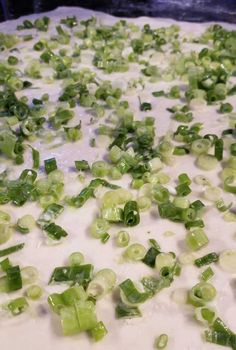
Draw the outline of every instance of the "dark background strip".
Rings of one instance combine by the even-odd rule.
[[[195,21],[199,22],[204,21],[225,21],[233,23],[236,23],[236,0],[145,0],[86,0],[88,1],[77,0],[0,0],[0,20],[16,18],[23,15],[42,12],[52,10],[60,6],[79,6],[95,10],[104,11],[104,12],[123,17],[149,16],[156,17],[166,17],[173,18],[178,20]]]

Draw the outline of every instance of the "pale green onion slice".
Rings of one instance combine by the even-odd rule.
[[[87,290],[87,294],[95,298],[100,298],[111,291],[114,287],[116,283],[116,275],[114,271],[110,269],[103,269],[99,271],[95,274],[95,275],[91,282],[89,284]]]
[[[221,197],[222,193],[221,189],[217,187],[207,187],[204,192],[204,197],[208,200],[214,202],[218,201]]]
[[[24,216],[19,219],[18,218],[17,225],[17,230],[24,234],[27,233],[28,233],[34,229],[35,225],[35,220],[32,215],[24,215]]]
[[[194,251],[201,249],[203,246],[207,245],[209,241],[203,229],[199,228],[197,229],[195,229],[187,233],[186,238],[186,243],[189,248]]]
[[[217,293],[215,288],[212,284],[203,282],[201,282],[199,283],[193,287],[189,293],[189,302],[195,306],[203,306],[214,299]]]
[[[151,172],[153,173],[158,171],[162,169],[163,168],[163,164],[160,159],[160,158],[157,157],[152,159],[148,162]]]
[[[219,264],[224,271],[231,273],[236,273],[236,250],[226,250],[222,252],[219,257]]]
[[[178,261],[179,261],[181,265],[193,265],[194,261],[196,258],[194,254],[192,253],[185,252],[181,253],[178,257]]]
[[[39,274],[38,270],[34,267],[32,266],[28,266],[21,269],[21,273],[22,281],[24,285],[28,284],[32,284],[36,282],[38,280]]]
[[[196,184],[204,186],[211,186],[211,182],[209,178],[208,178],[203,175],[198,175],[193,178],[195,179],[193,179]]]
[[[78,252],[74,252],[69,256],[68,261],[69,259],[69,266],[76,266],[81,265],[84,261],[84,257],[82,253]]]
[[[97,218],[99,219],[95,219],[93,223],[91,225],[89,229],[91,235],[95,238],[101,238],[101,236],[107,232],[110,226],[108,222],[105,220],[101,218]]]
[[[187,289],[183,288],[179,288],[175,290],[174,290],[171,295],[171,299],[177,304],[182,305],[186,304],[188,300],[188,293]]]
[[[175,197],[173,201],[173,203],[176,207],[180,208],[185,209],[189,208],[190,202],[187,198],[179,197]]]
[[[194,141],[193,141],[191,145],[191,150],[194,154],[198,155],[202,154],[206,154],[209,149],[211,146],[211,141],[207,139],[198,139]]]
[[[158,349],[165,349],[167,347],[168,343],[168,335],[166,334],[161,334],[155,341],[155,348]]]
[[[150,198],[146,196],[142,196],[137,198],[137,204],[140,211],[145,211],[149,210],[152,204],[152,202]]]
[[[161,269],[165,267],[173,267],[176,262],[176,259],[172,253],[161,253],[157,255],[155,261],[155,268],[160,274]]]
[[[13,231],[9,223],[5,222],[0,222],[0,244],[2,244],[6,242],[12,237]]]
[[[115,238],[115,242],[118,247],[125,247],[129,244],[130,238],[129,233],[126,231],[120,231],[116,234]]]
[[[213,156],[208,154],[201,154],[197,159],[197,163],[196,163],[199,168],[205,170],[209,171],[214,169],[216,168],[218,163],[217,159]]]
[[[39,286],[37,285],[33,285],[29,287],[28,287],[26,291],[26,294],[29,299],[36,300],[40,299],[43,293],[43,289]]]
[[[135,244],[132,244],[126,249],[124,253],[124,257],[128,259],[128,260],[135,261],[139,261],[143,259],[145,255],[147,250],[146,249],[144,246],[138,243],[133,243]]]
[[[213,309],[208,307],[198,307],[196,308],[195,309],[195,318],[205,326],[208,326],[212,324],[217,316],[216,312],[217,311]]]

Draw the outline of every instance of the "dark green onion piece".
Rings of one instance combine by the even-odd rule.
[[[12,65],[16,65],[18,62],[18,58],[14,56],[9,56],[8,59],[8,64]]]
[[[88,186],[83,189],[78,195],[73,197],[68,200],[69,204],[69,205],[73,206],[77,208],[82,207],[89,198],[94,197],[94,191],[97,187],[102,186],[107,187],[111,189],[116,189],[120,188],[119,186],[112,184],[103,179],[99,178],[95,178],[97,179],[93,179]]]
[[[146,111],[144,112],[152,110],[152,106],[151,103],[145,102],[142,103],[140,99],[140,96],[139,99],[139,103],[140,111]]]
[[[110,238],[110,235],[107,233],[105,233],[101,235],[101,243],[105,244],[106,243],[107,243]]]
[[[128,318],[141,317],[142,315],[138,307],[132,306],[128,306],[122,303],[119,303],[116,307],[115,311],[116,317],[116,318],[120,319],[121,318]]]
[[[160,252],[160,251],[153,247],[149,248],[149,249],[146,254],[142,260],[142,262],[149,266],[153,268],[155,267],[155,263],[156,257]]]
[[[185,228],[189,230],[189,229],[194,227],[198,227],[202,228],[206,226],[205,225],[203,221],[204,220],[198,219],[200,220],[190,221],[186,222],[185,224]]]
[[[233,106],[229,103],[222,103],[220,107],[220,113],[231,113],[233,110]]]
[[[154,239],[149,239],[148,241],[152,248],[153,246],[156,250],[161,251],[161,248],[157,241]]]
[[[32,146],[31,148],[32,152],[33,166],[34,169],[39,169],[40,163],[40,155],[39,151],[35,149]]]
[[[195,259],[194,263],[198,268],[199,266],[199,268],[203,266],[208,265],[214,262],[217,262],[219,258],[219,255],[214,252],[212,253],[210,253],[200,258],[196,259]]]
[[[126,226],[133,226],[138,225],[140,221],[140,217],[138,208],[137,203],[136,201],[130,201],[126,203],[124,207],[124,212],[123,217],[124,215],[123,221]]]
[[[191,184],[191,180],[187,174],[185,173],[183,173],[178,176],[178,180],[180,184],[185,184],[189,185]]]
[[[236,143],[232,143],[230,146],[230,152],[232,156],[236,156]]]
[[[141,281],[145,289],[150,296],[151,297],[153,296],[160,291],[165,288],[168,288],[173,280],[173,278],[166,278],[164,277],[158,278],[151,276],[147,277],[144,277]]]
[[[85,171],[90,170],[90,167],[87,161],[86,160],[82,160],[80,161],[75,161],[75,166],[78,171]]]
[[[234,350],[236,349],[236,335],[228,335],[228,334],[216,331],[205,331],[205,337],[206,341],[215,344],[230,347]]]
[[[63,267],[59,267],[55,268],[51,277],[50,282],[50,283],[57,282],[70,282],[77,283],[85,287],[87,286],[87,285],[90,281],[92,277],[93,270],[93,266],[91,264],[87,264],[85,265],[72,266],[68,267],[67,266]]]
[[[9,255],[18,251],[22,249],[23,249],[23,248],[25,244],[23,243],[20,244],[6,248],[2,250],[0,250],[0,257],[2,257],[8,255]]]
[[[57,163],[55,158],[52,158],[45,160],[44,163],[46,173],[48,174],[57,169]]]
[[[174,149],[173,154],[176,155],[180,156],[185,155],[190,153],[189,149],[183,146],[176,146]]]
[[[149,297],[149,293],[145,292],[141,293],[143,292],[138,291],[134,284],[130,279],[126,279],[126,280],[122,282],[119,286],[125,297],[129,303],[134,304],[144,303]]]
[[[0,268],[4,271],[5,271],[12,266],[9,260],[9,258],[6,258],[0,262]]]
[[[176,185],[177,196],[186,196],[191,193],[191,190],[187,183],[183,183],[179,184],[177,187]]]
[[[62,237],[66,237],[68,234],[61,226],[54,224],[56,223],[51,223],[48,225],[43,227],[43,229],[51,239],[59,241]]]
[[[222,139],[217,139],[215,142],[215,146],[214,155],[217,160],[220,161],[223,159],[223,148],[224,144]]]
[[[15,266],[8,268],[6,271],[7,282],[8,286],[8,290],[10,291],[14,291],[18,290],[22,288],[22,283],[21,272],[19,266]]]
[[[51,203],[53,204],[48,205],[41,215],[37,221],[37,224],[42,228],[49,225],[51,223],[63,212],[64,208],[63,206],[56,203]]]
[[[190,204],[190,208],[195,210],[198,211],[206,206],[199,200],[197,200],[195,201]]]
[[[155,97],[160,97],[165,95],[165,92],[162,90],[153,92],[152,91],[152,95]]]
[[[162,203],[158,204],[158,208],[160,217],[163,218],[169,219],[173,221],[183,221],[182,216],[183,209],[176,207],[173,203],[169,202],[167,203]]]
[[[223,321],[221,318],[217,317],[214,322],[212,326],[212,329],[215,331],[223,333],[231,336],[232,335],[234,334],[229,328]]]
[[[25,311],[29,306],[28,302],[27,302],[26,298],[22,297],[20,297],[10,301],[7,306],[8,308],[14,316],[18,315]]]

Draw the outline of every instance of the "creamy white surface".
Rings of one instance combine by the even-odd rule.
[[[101,343],[93,344],[86,334],[81,334],[71,337],[63,337],[58,318],[48,311],[47,295],[54,291],[64,290],[66,286],[48,286],[47,283],[54,268],[66,264],[68,256],[75,251],[80,251],[84,254],[86,261],[94,264],[96,270],[107,267],[113,268],[120,282],[127,278],[138,280],[144,275],[150,275],[150,269],[141,263],[119,263],[122,249],[115,247],[112,237],[105,246],[88,235],[88,226],[99,211],[96,200],[90,200],[80,209],[66,208],[57,221],[69,233],[68,238],[62,244],[55,246],[47,246],[42,233],[39,229],[25,236],[15,233],[13,238],[0,248],[23,241],[27,244],[23,250],[11,257],[12,261],[23,266],[32,265],[38,267],[42,284],[45,288],[45,297],[38,303],[32,302],[32,316],[25,314],[15,318],[0,317],[0,329],[1,349],[6,350],[53,350],[97,349],[108,350],[153,349],[154,338],[162,333],[167,333],[169,337],[168,350],[189,350],[216,349],[217,345],[205,344],[201,337],[205,328],[193,320],[193,308],[189,306],[179,306],[171,300],[170,296],[173,290],[180,288],[190,288],[199,281],[200,270],[190,266],[183,268],[181,276],[175,280],[169,289],[165,289],[141,306],[143,318],[128,320],[116,320],[114,314],[115,305],[110,295],[97,303],[97,311],[98,319],[104,322],[108,330],[108,334]],[[33,143],[40,151],[42,160],[51,157],[56,157],[59,168],[64,170],[66,174],[65,193],[76,194],[85,186],[77,180],[77,174],[69,169],[74,164],[74,160],[85,159],[91,162],[102,157],[104,153],[104,148],[89,148],[89,139],[94,136],[94,126],[89,125],[89,115],[77,107],[73,124],[82,119],[83,139],[73,144],[68,143],[61,147],[50,150],[48,145],[39,142]],[[131,242],[140,242],[146,246],[149,238],[156,238],[164,251],[173,251],[178,254],[187,250],[184,245],[185,231],[183,225],[160,219],[155,205],[150,212],[141,213],[141,224],[128,230],[131,235]],[[164,98],[156,98],[151,95],[152,91],[160,90],[172,84],[164,83],[146,84],[145,93],[136,93],[127,97],[138,119],[146,114],[139,111],[137,95],[143,96],[152,103],[153,109],[147,114],[156,117],[156,129],[158,138],[170,130],[175,130],[178,123],[170,119],[170,114],[165,108],[176,104],[178,100],[168,100]],[[225,222],[210,202],[204,201],[210,206],[204,217],[206,225],[206,232],[210,241],[209,245],[196,254],[196,258],[212,251],[218,252],[230,248],[236,248],[236,242],[234,238],[236,227],[235,223]],[[212,281],[218,293],[213,304],[222,318],[232,329],[236,330],[236,276],[225,273],[216,265],[214,267],[215,275]],[[174,167],[166,167],[165,171],[172,177],[171,183],[174,187],[178,174],[186,172],[192,177],[198,174],[204,174],[210,177],[216,187],[220,182],[218,175],[220,168],[209,172],[200,171],[195,167],[193,157],[178,157]],[[228,126],[227,121],[222,122],[215,106],[208,107],[204,110],[194,111],[194,121],[204,122],[204,131],[217,133]],[[48,14],[52,20],[51,27],[63,17],[74,14],[80,19],[96,15],[104,24],[116,23],[117,18],[107,15],[77,8],[60,8]],[[40,87],[40,90],[27,90],[29,97],[40,97],[43,92],[49,92],[51,101],[56,102],[61,88],[61,81],[45,86],[39,80],[35,85]],[[0,209],[8,211],[12,215],[13,221],[25,214],[32,213],[36,219],[42,210],[33,202],[18,209],[12,206],[1,206]],[[203,32],[209,23],[199,24],[178,22],[182,32],[189,36]],[[132,67],[130,72],[107,75],[97,71],[102,78],[112,80],[117,76],[118,84],[128,82],[131,77],[136,77],[136,68]],[[154,27],[167,26],[176,22],[172,20],[162,19],[139,18],[130,20],[139,25],[147,23]],[[17,24],[22,23],[21,19],[0,24],[0,31],[14,32]],[[16,177],[22,169],[32,167],[31,153],[27,152],[24,164],[16,168],[11,177]],[[189,199],[200,198],[202,187],[192,183],[193,192]],[[232,194],[222,194],[226,201],[236,201]],[[39,40],[21,43],[18,47],[31,46]],[[116,183],[127,186],[129,182],[128,176]],[[163,233],[168,230],[176,233],[170,237],[165,237]],[[77,68],[86,66],[88,57],[84,58]],[[8,300],[10,296],[0,295],[0,302]],[[110,231],[111,235],[120,229],[114,225]],[[47,314],[42,314],[38,311],[41,306],[47,310]],[[226,99],[236,107],[235,97]],[[10,299],[22,294],[20,292],[11,294]],[[47,34],[37,32],[36,36],[46,36]],[[20,57],[24,55],[24,49],[21,54],[16,56]],[[226,27],[233,28],[233,26],[222,24]],[[27,18],[41,17],[34,15]]]

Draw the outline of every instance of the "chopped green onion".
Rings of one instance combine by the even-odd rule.
[[[43,227],[43,229],[51,239],[58,241],[62,238],[67,236],[68,234],[61,226],[57,225],[54,223],[50,223],[50,224]]]
[[[87,288],[87,294],[97,299],[97,298],[101,298],[108,293],[114,288],[116,281],[116,275],[113,270],[109,269],[103,269],[99,271],[98,271],[90,282]]]
[[[155,341],[155,348],[158,349],[165,349],[167,347],[168,343],[168,335],[166,334],[161,334]]]
[[[160,97],[165,95],[165,92],[162,90],[153,92],[152,91],[152,95],[155,97]]]
[[[189,302],[195,306],[203,306],[208,302],[212,301],[215,297],[216,295],[216,291],[215,287],[211,284],[206,282],[201,282],[199,283],[193,287],[189,293]]]
[[[115,242],[118,247],[125,247],[129,244],[130,238],[129,233],[125,231],[120,231],[116,234],[115,241]]]
[[[41,215],[40,214],[38,221],[37,219],[37,223],[42,229],[51,223],[63,212],[64,208],[63,206],[56,203],[52,203],[47,206]]]
[[[93,266],[91,264],[87,264],[85,265],[74,266],[66,267],[59,267],[55,268],[52,274],[50,281],[50,283],[57,282],[72,282],[80,284],[86,287],[89,282],[90,282],[93,270]]]
[[[0,268],[4,271],[5,271],[12,266],[9,260],[9,258],[6,258],[0,262]]]
[[[219,109],[220,113],[231,113],[233,110],[233,106],[229,103],[221,103],[220,110]]]
[[[143,292],[141,293],[135,286],[133,282],[129,279],[128,279],[124,281],[119,285],[121,293],[121,298],[123,302],[124,303],[128,305],[139,305],[140,303],[144,303],[149,297],[149,293],[145,292]]]
[[[0,250],[0,257],[2,257],[16,252],[22,249],[23,249],[23,248],[25,244],[23,243],[20,244],[6,248],[2,250]]]
[[[35,267],[31,266],[28,266],[21,269],[21,273],[23,285],[35,283],[38,279],[39,274],[37,269]]]
[[[24,215],[24,216],[19,219],[18,219],[16,227],[18,231],[24,234],[29,233],[35,226],[35,221],[32,215]]]
[[[158,272],[161,272],[163,268],[168,267],[172,268],[175,264],[176,263],[176,259],[173,253],[158,253],[155,260],[155,267]]]
[[[69,259],[69,265],[72,266],[77,266],[81,265],[84,261],[84,257],[82,253],[78,252],[75,252],[71,254],[68,259]]]
[[[90,333],[94,341],[99,341],[103,339],[104,337],[108,332],[105,326],[101,320],[100,322],[98,322],[95,326],[95,327],[90,330]]]
[[[207,170],[212,170],[216,168],[217,164],[217,158],[211,155],[207,154],[202,154],[198,157],[197,161],[197,165],[200,169]]]
[[[10,301],[7,306],[9,310],[14,316],[18,315],[25,311],[29,306],[28,302],[27,301],[24,297],[20,297]]]
[[[142,260],[142,262],[149,266],[153,268],[155,267],[156,256],[161,253],[160,252],[160,251],[155,248],[156,247],[151,247],[146,253],[146,254]]]
[[[14,291],[18,290],[22,288],[22,281],[21,272],[19,266],[12,266],[6,270],[6,275],[7,279],[8,289],[10,291]]]
[[[75,166],[78,171],[85,171],[90,170],[90,167],[87,161],[86,160],[82,160],[80,161],[75,161]]]
[[[102,238],[104,234],[106,234],[110,226],[109,222],[106,220],[102,218],[99,218],[94,220],[89,229],[90,234],[95,238]]]
[[[215,310],[212,309],[207,307],[197,307],[195,310],[195,315],[196,319],[202,323],[203,323],[203,325],[207,326],[211,325],[214,321],[215,317],[216,319],[216,314]]]
[[[183,197],[181,196],[186,196],[191,193],[191,190],[187,183],[181,183],[183,184],[178,184],[180,185],[176,186],[177,195]]]
[[[57,163],[55,158],[51,158],[44,161],[45,171],[48,174],[57,169]]]
[[[40,163],[40,155],[39,151],[35,149],[32,146],[31,148],[32,152],[33,164],[33,168],[35,169],[39,169]]]
[[[134,226],[139,224],[140,220],[139,212],[137,204],[137,202],[133,201],[129,201],[125,204],[124,208],[123,221],[126,226]]]
[[[97,161],[93,163],[91,169],[92,175],[95,177],[104,177],[108,175],[110,170],[110,168],[109,164],[104,161]]]
[[[201,228],[197,228],[187,233],[186,238],[186,243],[189,248],[194,251],[201,249],[203,246],[207,245],[209,241],[208,238],[205,233]]]
[[[219,264],[221,268],[225,271],[229,272],[230,273],[236,273],[236,250],[226,250],[222,252],[219,257]]]
[[[211,267],[208,267],[207,269],[202,272],[201,276],[201,280],[204,282],[206,282],[214,276],[214,272]]]
[[[120,187],[119,186],[111,184],[105,180],[104,179],[96,178],[98,179],[93,179],[88,186],[83,189],[78,195],[73,197],[68,200],[69,204],[77,208],[82,207],[84,204],[89,198],[94,196],[94,191],[97,187],[102,186],[107,187],[113,189],[117,189]]]
[[[37,285],[33,285],[29,287],[28,287],[26,291],[26,294],[28,298],[32,300],[36,300],[40,299],[43,293],[43,291],[41,287]]]
[[[142,245],[138,243],[133,243],[135,244],[132,244],[125,250],[124,255],[126,258],[132,261],[138,261],[143,259],[146,253],[146,248]]]
[[[200,268],[200,267],[211,264],[211,263],[216,262],[219,260],[219,255],[214,252],[212,253],[210,253],[202,257],[195,260],[194,263],[196,266]]]
[[[116,314],[116,318],[125,318],[129,319],[130,318],[141,317],[142,315],[138,307],[134,306],[128,306],[122,303],[119,303],[116,307],[115,312]]]
[[[215,148],[214,155],[217,160],[220,161],[223,159],[223,150],[224,144],[223,139],[217,139],[215,142]]]
[[[231,193],[236,194],[236,184],[235,186],[231,185],[231,184],[235,182],[236,178],[235,176],[231,176],[227,177],[224,181],[224,189],[226,192],[230,192]]]

